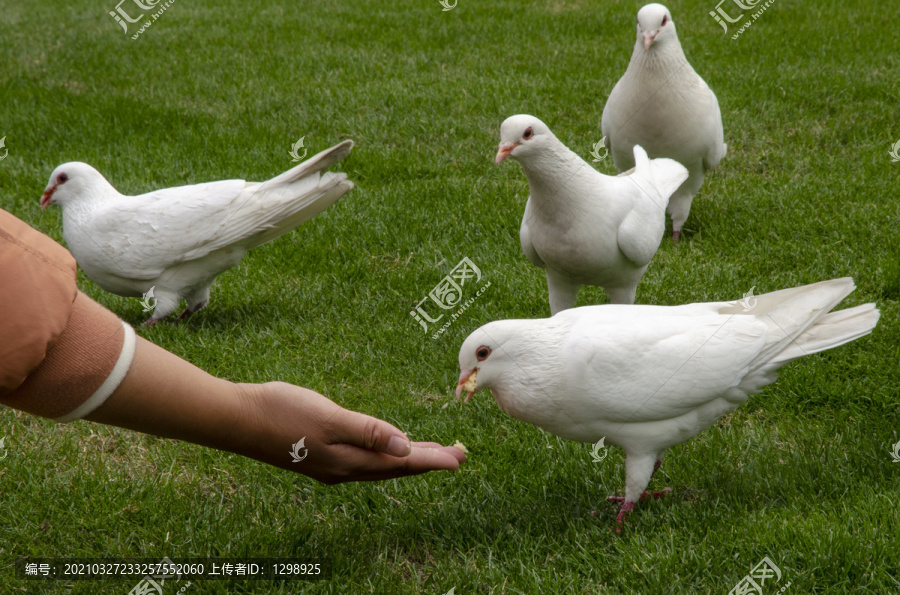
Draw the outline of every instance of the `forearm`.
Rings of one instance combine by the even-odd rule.
[[[143,339],[138,337],[133,361],[127,374],[117,389],[100,407],[85,418],[89,420],[122,427],[154,435],[182,440],[206,446],[252,456],[247,450],[249,444],[253,443],[259,428],[259,414],[244,393],[233,383],[213,376],[171,353]]]
[[[76,289],[74,259],[61,246],[0,209],[0,266],[8,283],[0,284],[0,303],[13,306],[0,323],[0,404],[62,422],[85,419],[229,451],[305,474],[327,483],[391,478],[440,469],[456,469],[465,458],[459,450],[432,443],[411,443],[402,431],[384,421],[347,410],[314,391],[282,383],[238,384],[217,378],[134,334],[132,327]],[[308,455],[297,461],[289,454],[291,446],[304,439]]]
[[[466,459],[460,450],[428,442],[412,443],[399,429],[381,420],[345,409],[314,391],[284,383],[237,384],[216,378],[172,354],[138,337],[133,364],[116,391],[86,419],[229,451],[309,476],[326,483],[393,478],[441,469],[454,470]],[[297,461],[290,455],[291,445],[305,439],[303,460]]]

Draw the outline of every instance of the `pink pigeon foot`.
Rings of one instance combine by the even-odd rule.
[[[635,508],[635,503],[626,501],[624,497],[610,496],[607,501],[622,502],[623,504],[616,519],[617,524],[612,527],[617,534],[621,534],[622,527],[624,526],[624,521],[625,515],[631,512]],[[660,499],[668,495],[673,490],[667,487],[658,492],[651,493],[647,491],[643,492],[639,500],[642,501],[648,498]],[[661,466],[661,459],[656,459],[651,477],[652,478]]]
[[[625,502],[622,506],[618,514],[616,520],[616,524],[612,528],[617,534],[621,534],[622,529],[624,525],[624,520],[625,516],[633,510],[636,504],[632,502]]]
[[[152,317],[146,320],[142,325],[144,327],[148,327],[152,326],[158,322],[158,321],[159,320]]]
[[[681,233],[680,230],[675,230],[673,233],[673,239],[676,243],[679,241]]]
[[[624,502],[616,518],[616,523],[612,528],[617,534],[621,534],[622,529],[624,525],[624,517],[635,508],[635,503],[624,501],[624,498],[618,497],[609,497],[608,500],[619,502]],[[650,497],[657,499],[664,497],[672,491],[671,488],[666,488],[658,492],[652,493],[644,491],[640,499],[642,501]]]

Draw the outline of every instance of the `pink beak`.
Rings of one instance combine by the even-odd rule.
[[[471,376],[476,370],[462,370],[459,379],[458,385],[456,389],[456,395],[457,401],[460,397],[464,386],[468,381]],[[468,403],[472,397],[475,391],[469,391],[466,397],[464,402]]]
[[[495,164],[498,164],[505,160],[518,145],[518,143],[514,143],[507,141],[502,141],[499,146],[497,154],[495,158]]]
[[[40,202],[42,210],[46,209],[51,203],[52,196],[55,192],[58,186],[54,185],[46,188],[43,194]]]
[[[659,31],[646,31],[642,33],[644,50],[647,51],[650,47],[654,41]]]

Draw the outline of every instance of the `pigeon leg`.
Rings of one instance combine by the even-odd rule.
[[[208,300],[187,308],[186,308],[183,313],[179,316],[178,321],[183,321],[187,319],[191,316],[198,311],[202,309],[208,304]]]
[[[195,313],[208,305],[210,293],[210,286],[205,286],[187,295],[186,298],[188,305],[184,312],[179,316],[178,320],[181,321],[185,320]]]
[[[623,304],[630,305],[634,304],[636,293],[636,286],[625,288],[605,288],[610,300],[611,304]]]
[[[633,510],[636,504],[641,498],[653,474],[659,465],[660,459],[654,455],[646,456],[634,456],[626,455],[626,488],[624,501],[616,519],[616,524],[612,528],[619,534],[624,524],[625,516]]]
[[[700,166],[689,167],[689,177],[673,194],[670,198],[667,209],[672,218],[673,224],[673,238],[676,243],[680,238],[682,228],[690,212],[693,197],[699,190],[702,184],[704,177],[704,172],[701,164]]]
[[[639,501],[643,501],[649,498],[660,499],[666,497],[670,492],[671,494],[672,489],[667,487],[662,490],[658,492],[653,492],[645,491],[640,495]],[[624,497],[614,496],[609,496],[607,499],[608,501],[620,503],[625,502],[626,499]]]
[[[673,224],[673,238],[677,242],[681,234],[681,230],[689,214],[692,200],[690,192],[685,190],[685,186],[689,180],[688,180],[673,194],[669,201],[668,210],[672,218]]]
[[[179,296],[168,292],[164,290],[158,290],[156,294],[156,304],[153,312],[151,316],[144,324],[145,327],[149,327],[170,315],[177,308],[179,300]]]
[[[663,498],[673,490],[667,487],[658,492],[649,492],[645,490],[640,496],[639,501],[643,501],[651,497],[655,499]],[[657,458],[651,474],[651,480],[661,465],[661,458]],[[614,502],[625,502],[625,497],[609,496],[606,500]]]
[[[547,269],[546,275],[548,286],[551,315],[554,315],[561,311],[568,309],[574,306],[578,290],[580,286],[572,282],[567,278]]]

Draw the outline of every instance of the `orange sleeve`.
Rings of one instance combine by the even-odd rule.
[[[82,417],[101,404],[118,385],[130,365],[134,347],[134,331],[110,312],[77,290],[75,281],[76,265],[70,253],[51,239],[0,209],[0,403],[31,413],[64,421]]]

